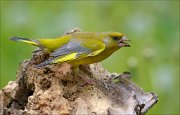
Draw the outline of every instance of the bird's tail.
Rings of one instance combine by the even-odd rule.
[[[17,41],[19,41],[23,42],[37,46],[39,46],[39,44],[37,40],[33,40],[26,38],[15,37],[11,37],[10,40]]]

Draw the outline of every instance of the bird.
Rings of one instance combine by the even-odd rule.
[[[40,63],[35,66],[37,67],[41,67],[52,64],[61,63],[66,62],[75,66],[94,63],[99,62],[105,59],[119,49],[123,47],[130,47],[129,43],[127,42],[129,41],[125,35],[119,32],[84,32],[76,31],[78,32],[74,32],[62,35],[62,36],[54,38],[32,39],[20,37],[11,37],[10,40],[24,42],[38,47],[45,52],[49,53],[49,58]]]

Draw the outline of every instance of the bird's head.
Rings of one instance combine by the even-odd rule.
[[[131,40],[128,40],[126,36],[124,34],[117,32],[107,32],[103,34],[106,36],[104,36],[104,40],[103,40],[106,45],[111,47],[111,46],[126,47],[130,47],[130,46],[127,42]]]

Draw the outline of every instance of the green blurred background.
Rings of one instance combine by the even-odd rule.
[[[179,109],[179,57],[179,11],[179,1],[165,1],[101,1],[80,1],[76,2],[70,1],[53,1],[49,2],[37,1],[32,2],[28,1],[1,1],[1,39],[1,75],[0,88],[4,87],[10,81],[16,79],[16,72],[20,62],[31,57],[34,47],[26,44],[14,42],[9,40],[9,37],[14,36],[33,38],[51,38],[60,36],[67,30],[77,27],[81,28],[84,31],[93,32],[117,31],[126,34],[129,39],[132,40],[132,48],[122,48],[107,59],[102,62],[103,66],[111,72],[119,72],[128,71],[132,73],[132,80],[146,91],[151,91],[156,93],[159,97],[159,101],[147,114],[180,114]]]

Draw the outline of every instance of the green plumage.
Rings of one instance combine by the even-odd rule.
[[[116,32],[104,32],[100,33],[90,32],[76,32],[74,33],[68,34],[58,38],[52,39],[46,39],[32,40],[25,38],[21,38],[15,37],[11,38],[12,40],[25,42],[31,44],[35,45],[46,51],[50,54],[50,56],[48,60],[46,60],[38,65],[36,66],[44,66],[49,64],[56,63],[67,62],[74,65],[85,64],[89,64],[101,61],[108,57],[110,55],[121,47],[126,47],[130,45],[125,42],[127,40],[123,34]]]

